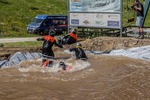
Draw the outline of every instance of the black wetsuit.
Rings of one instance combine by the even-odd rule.
[[[74,51],[76,56],[76,59],[86,60],[87,58],[87,57],[83,49],[79,47],[80,48],[74,47],[76,48],[72,48],[71,47],[70,52]]]
[[[53,36],[44,36],[43,38],[39,38],[36,40],[43,40],[44,42],[43,41],[42,52],[42,56],[45,58],[54,58],[54,54],[52,48],[52,47],[54,44],[59,47],[62,48],[62,45],[57,44],[56,41]]]
[[[75,33],[71,33],[66,35],[62,38],[60,39],[59,40],[59,44],[72,44],[77,42],[77,37]]]

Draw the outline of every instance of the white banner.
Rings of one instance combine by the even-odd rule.
[[[69,0],[69,11],[72,12],[121,12],[121,0]]]
[[[70,18],[70,26],[75,26],[79,27],[77,26],[86,27],[96,27],[107,28],[111,28],[120,29],[121,27],[121,15],[119,14],[113,14],[97,13],[69,13],[70,15],[69,14]]]

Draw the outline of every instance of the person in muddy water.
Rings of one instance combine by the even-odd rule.
[[[72,31],[68,34],[62,37],[59,37],[58,40],[60,45],[71,44],[76,43],[78,39],[77,34],[77,29],[72,29]]]
[[[78,44],[77,42],[76,47],[69,49],[70,52],[74,52],[73,51],[75,52],[76,59],[78,59],[86,61],[88,59],[83,49],[82,50],[82,46],[79,42]]]
[[[54,54],[52,48],[54,44],[59,47],[62,48],[63,48],[63,46],[58,44],[55,39],[54,37],[55,33],[54,29],[53,31],[52,29],[49,33],[49,35],[38,38],[37,37],[37,41],[45,41],[43,42],[42,51],[42,57],[43,55],[42,63],[42,67],[47,67],[45,66],[50,67],[51,67],[53,62],[54,56]]]
[[[63,71],[67,71],[71,69],[71,66],[70,66],[66,64],[64,63],[66,62],[61,61],[59,64],[59,68],[63,69],[61,70]]]
[[[139,39],[143,39],[144,37],[143,27],[142,23],[143,23],[144,12],[144,8],[142,3],[140,2],[138,1],[140,0],[134,0],[134,2],[132,6],[131,7],[133,10],[137,12],[136,26],[138,27],[139,36],[138,37]]]

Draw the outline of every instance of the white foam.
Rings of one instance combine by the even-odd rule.
[[[33,64],[29,66],[23,67],[18,68],[19,71],[22,72],[26,73],[29,72],[40,72],[44,73],[53,72],[57,72],[62,71],[62,68],[59,67],[59,62],[61,62],[62,60],[57,60],[55,61],[54,62],[52,67],[49,67],[43,68],[39,65],[37,65]],[[69,66],[71,67],[71,69],[66,71],[67,72],[72,72],[81,70],[91,65],[90,64],[88,61],[76,60],[72,59],[74,58],[69,58],[71,59],[67,59],[66,61],[63,60],[64,63]],[[35,60],[33,61],[32,59],[33,62],[42,61],[38,59],[39,60]]]

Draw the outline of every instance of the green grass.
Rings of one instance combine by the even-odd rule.
[[[42,41],[35,41],[31,42],[22,42],[10,43],[0,44],[1,45],[3,45],[3,47],[41,47],[43,43]]]
[[[67,2],[69,0],[0,0],[0,34],[1,32],[0,37],[29,37],[34,36],[36,35],[27,34],[26,29],[27,26],[32,19],[38,14],[62,14],[67,15],[68,10],[67,5],[68,7]],[[127,20],[127,12],[125,12],[126,6],[126,0],[123,0],[123,18],[123,22],[125,26],[130,23],[127,23],[126,24]],[[147,16],[147,19],[145,24],[146,26],[150,26],[150,18],[149,20]],[[133,0],[129,0],[129,7],[131,7],[132,1]],[[129,18],[131,18],[133,14],[130,11],[129,16]],[[150,17],[150,12],[149,10],[148,17],[149,15]],[[135,24],[133,23],[131,23],[131,24]]]
[[[27,34],[26,29],[27,26],[32,19],[38,14],[63,14],[67,15],[67,0],[0,0],[0,31],[4,32],[2,33],[0,37],[22,37],[35,36],[33,35]]]

